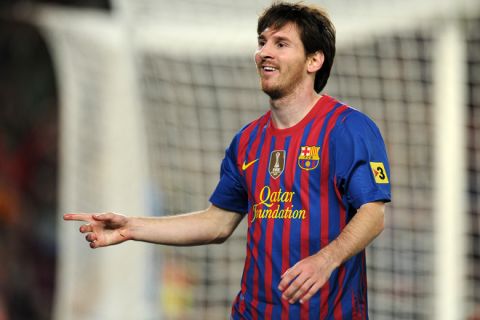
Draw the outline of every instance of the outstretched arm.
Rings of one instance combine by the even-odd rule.
[[[242,215],[237,213],[224,210],[212,205],[204,210],[186,214],[164,217],[129,217],[114,213],[92,214],[64,214],[64,220],[83,221],[88,223],[80,226],[80,233],[86,233],[86,239],[90,244],[91,249],[121,243],[127,240],[135,240],[167,245],[186,246],[223,242],[231,235],[242,219]]]
[[[282,297],[291,303],[295,303],[298,299],[302,303],[310,299],[328,280],[333,270],[348,259],[366,247],[374,238],[380,234],[384,227],[384,214],[385,204],[381,202],[366,203],[360,207],[358,211],[352,219],[345,227],[338,237],[327,246],[314,255],[308,257],[300,261],[285,272],[279,285],[279,290],[282,291]]]

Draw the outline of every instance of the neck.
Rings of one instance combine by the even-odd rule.
[[[305,92],[293,92],[292,94],[276,99],[270,99],[270,106],[272,119],[275,125],[279,129],[284,129],[292,127],[301,121],[310,111],[315,105],[318,100],[321,96],[312,89]]]

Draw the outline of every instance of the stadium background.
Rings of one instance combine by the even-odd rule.
[[[89,251],[75,225],[62,223],[60,214],[69,211],[117,211],[122,213],[160,215],[203,208],[217,178],[222,153],[237,129],[266,110],[268,101],[259,90],[251,56],[255,46],[255,19],[269,1],[190,0],[186,1],[3,1],[0,9],[0,319],[224,319],[239,285],[244,252],[245,223],[241,225],[229,241],[221,246],[172,249],[143,244],[130,244],[105,250]],[[385,231],[367,251],[370,312],[372,319],[478,319],[480,315],[480,202],[478,197],[480,183],[480,1],[325,1],[312,1],[328,9],[338,29],[338,55],[326,92],[364,111],[378,123],[386,141],[392,169],[393,204],[389,205]]]

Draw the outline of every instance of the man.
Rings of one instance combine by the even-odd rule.
[[[87,221],[80,229],[93,249],[130,240],[136,240],[169,245],[196,245],[223,242],[229,237],[245,215],[248,220],[247,253],[240,291],[235,300],[232,309],[232,319],[298,319],[302,318],[327,319],[367,319],[366,269],[364,248],[384,229],[384,203],[390,201],[389,168],[384,144],[379,131],[373,122],[363,114],[326,95],[319,94],[328,79],[335,52],[335,30],[324,12],[311,6],[299,4],[275,3],[263,13],[258,22],[258,48],[254,56],[262,89],[270,98],[270,110],[264,115],[246,126],[234,137],[222,163],[220,180],[210,199],[212,205],[203,211],[167,217],[144,218],[123,216],[111,213],[92,215],[67,214],[64,219]]]

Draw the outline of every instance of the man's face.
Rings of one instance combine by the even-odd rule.
[[[255,53],[255,60],[260,79],[262,90],[273,99],[281,98],[293,92],[296,87],[304,83],[307,77],[307,58],[305,54],[305,50],[296,25],[292,23],[288,23],[279,29],[266,28],[258,37],[258,47]]]

